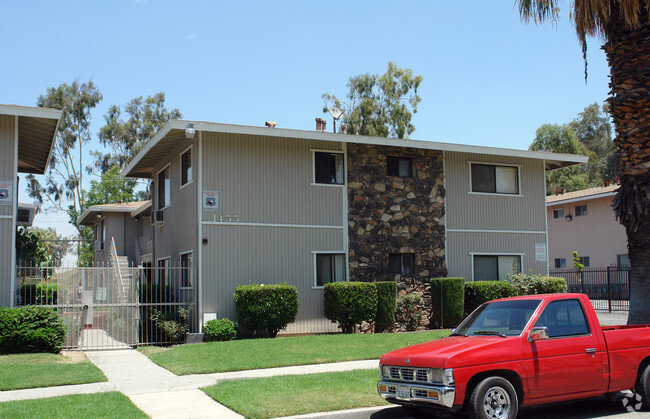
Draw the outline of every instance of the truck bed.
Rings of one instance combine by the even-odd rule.
[[[634,388],[636,380],[636,373],[639,365],[649,352],[650,348],[650,325],[617,325],[615,326],[603,326],[602,329],[609,356],[610,370],[611,372],[609,390],[616,391]]]

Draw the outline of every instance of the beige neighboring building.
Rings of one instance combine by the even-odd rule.
[[[611,205],[619,185],[612,185],[605,187],[598,187],[546,197],[547,204],[549,263],[550,268],[573,268],[572,252],[576,250],[582,259],[585,267],[604,267],[614,265],[622,265],[629,266],[629,261],[627,253],[627,239],[625,229],[616,219]]]

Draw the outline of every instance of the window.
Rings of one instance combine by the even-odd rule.
[[[471,163],[471,192],[486,193],[509,194],[519,195],[519,170],[517,166],[501,166],[486,164],[481,164]]]
[[[506,274],[514,272],[521,272],[521,255],[473,255],[474,281],[492,281],[503,280]]]
[[[158,173],[158,180],[157,178],[158,186],[158,204],[157,209],[162,209],[170,205],[170,194],[171,190],[170,177],[170,166],[168,165],[167,167]]]
[[[170,285],[169,283],[170,269],[169,271],[170,265],[170,258],[163,259],[158,259],[158,285]]]
[[[193,268],[193,255],[192,251],[187,253],[181,254],[181,288],[192,288],[192,282],[193,274],[192,276]]]
[[[628,267],[630,266],[630,262],[628,254],[619,254],[621,255],[617,255],[617,265],[620,267]]]
[[[192,150],[191,147],[181,154],[181,186],[185,185],[189,183],[193,180],[192,175],[192,157],[191,152]]]
[[[581,206],[576,206],[575,211],[575,213],[576,217],[580,216],[584,216],[588,215],[587,205],[583,205]]]
[[[555,268],[566,268],[566,259],[564,258],[556,258],[555,261]]]
[[[414,274],[414,254],[389,254],[389,260],[390,272],[394,274]]]
[[[581,306],[578,300],[573,299],[571,300],[563,300],[551,302],[544,310],[542,314],[535,324],[535,327],[547,327],[550,338],[589,334],[589,329]]]
[[[411,159],[409,158],[394,157],[388,156],[387,159],[387,175],[390,176],[406,177],[408,178],[412,177],[412,168]]]
[[[345,183],[344,178],[344,155],[341,153],[319,152],[314,152],[314,164],[315,172],[314,177],[315,183],[324,184],[331,184],[342,185]]]
[[[565,218],[565,214],[564,209],[556,209],[554,210],[553,211],[553,219],[555,220],[559,219],[563,219]]]
[[[590,258],[587,256],[583,257],[579,257],[580,263],[585,267],[589,267],[590,265]]]
[[[105,220],[103,217],[97,225],[96,224],[96,229],[95,233],[96,239],[95,250],[103,250],[104,248],[105,234]]]
[[[316,286],[321,287],[330,282],[340,282],[346,280],[345,254],[316,254]]]

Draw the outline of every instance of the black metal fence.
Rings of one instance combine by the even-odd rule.
[[[550,269],[549,275],[555,277],[561,277],[565,279],[567,283],[568,292],[575,292],[587,294],[591,301],[594,308],[598,310],[621,311],[625,311],[629,310],[630,291],[630,268],[626,266],[609,266],[600,268],[596,267],[587,267],[580,271],[573,269]]]

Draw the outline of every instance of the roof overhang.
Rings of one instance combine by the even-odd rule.
[[[556,200],[551,202],[547,202],[546,206],[549,207],[568,204],[571,203],[579,202],[597,199],[609,197],[614,197],[616,194],[616,192],[603,192],[605,193],[584,196],[572,198],[561,200]]]
[[[18,172],[36,174],[44,174],[46,169],[53,146],[55,137],[62,111],[53,109],[0,104],[0,114],[5,115],[10,115],[18,117]]]
[[[145,211],[147,206],[151,206],[150,201],[137,201],[139,202],[103,204],[91,206],[85,209],[77,219],[77,224],[80,225],[93,226],[104,216],[101,214],[112,213],[119,213],[128,214],[133,217],[139,216],[133,213],[140,210]]]
[[[516,157],[543,160],[546,170],[551,170],[588,162],[588,157],[584,156],[501,148],[417,140],[371,137],[366,136],[273,128],[180,120],[171,120],[151,139],[125,168],[122,173],[127,177],[152,178],[153,174],[153,168],[181,141],[185,140],[185,129],[188,123],[192,122],[196,132],[226,133],[230,134],[304,140],[328,141],[338,143],[366,144],[393,147],[403,147],[432,150]]]

